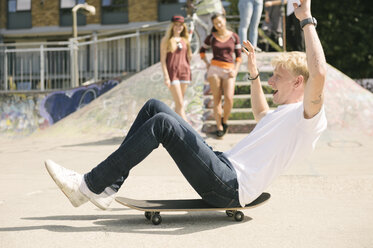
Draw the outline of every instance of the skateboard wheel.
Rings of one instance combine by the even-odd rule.
[[[152,224],[153,223],[155,225],[159,225],[162,221],[162,219],[160,215],[156,213],[151,217]]]
[[[242,221],[244,219],[244,215],[243,212],[239,211],[237,211],[234,215],[234,219],[237,221]]]
[[[151,219],[151,212],[147,212],[146,210],[145,215],[146,219],[149,220]]]
[[[226,215],[229,217],[233,217],[234,215],[234,211],[232,210],[226,210]]]

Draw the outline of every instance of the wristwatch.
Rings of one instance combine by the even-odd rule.
[[[308,24],[313,24],[316,28],[317,24],[317,20],[313,17],[309,18],[307,18],[301,21],[300,20],[300,25],[302,29]]]

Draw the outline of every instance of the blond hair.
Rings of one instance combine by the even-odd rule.
[[[306,55],[304,52],[297,52],[293,51],[295,52],[289,52],[283,53],[280,55],[274,58],[271,63],[275,68],[279,66],[282,66],[289,71],[295,76],[303,75],[304,81],[306,83],[309,77],[309,71],[308,71]]]
[[[177,45],[174,39],[172,39],[173,35],[173,28],[175,23],[173,22],[172,21],[168,28],[164,37],[166,38],[167,44],[166,49],[167,47],[167,52],[173,52],[177,49]],[[191,55],[191,50],[190,46],[188,30],[186,25],[187,24],[183,23],[183,27],[184,27],[183,31],[180,33],[180,37],[183,39],[187,46],[187,51],[188,55]]]

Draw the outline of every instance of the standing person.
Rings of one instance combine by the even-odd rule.
[[[175,112],[179,114],[184,120],[187,120],[184,107],[184,96],[188,85],[191,81],[191,72],[190,68],[191,52],[187,28],[184,22],[184,17],[180,16],[173,16],[171,20],[172,21],[166,33],[161,42],[161,62],[165,85],[170,89],[175,103]]]
[[[278,0],[266,0],[264,4],[265,8],[265,22],[262,27],[263,31],[267,31],[269,36],[277,42],[278,42],[280,37],[281,37],[282,31],[282,27],[283,23],[282,22],[281,9],[282,5],[272,5],[268,3],[276,1]]]
[[[237,34],[227,29],[226,24],[226,18],[221,14],[216,14],[211,18],[214,26],[213,25],[212,33],[206,38],[204,43],[200,50],[200,56],[204,61],[208,69],[207,78],[212,92],[214,104],[214,115],[217,125],[217,129],[216,134],[219,138],[223,137],[228,130],[227,122],[233,105],[233,100],[235,85],[235,79],[241,63],[241,47],[239,38]],[[212,47],[213,57],[210,63],[205,56],[206,49],[208,49]],[[222,114],[222,90],[224,93],[224,114]],[[233,53],[235,53],[235,58],[234,60]]]
[[[286,28],[287,50],[290,51],[305,51],[305,40],[304,35],[302,29],[300,25],[300,21],[297,18],[294,12],[294,4],[299,4],[299,0],[287,0],[286,19]]]
[[[239,0],[238,7],[239,12],[240,16],[239,35],[241,42],[242,42],[248,39],[253,46],[257,49],[258,32],[258,28],[260,21],[263,9],[263,0]],[[249,34],[247,37],[247,32],[249,29]]]
[[[286,11],[286,37],[287,51],[304,51],[305,49],[305,43],[304,36],[303,32],[301,28],[300,22],[296,16],[294,12],[294,4],[299,4],[299,0],[286,0],[282,1],[280,0],[276,0],[274,1],[270,1],[265,3],[265,6],[268,7],[279,5],[281,5],[282,2],[287,4]]]
[[[196,30],[199,36],[201,43],[203,42],[209,33],[213,26],[211,19],[211,17],[215,14],[221,14],[225,15],[225,10],[221,2],[221,0],[188,0],[188,5],[193,7],[196,8],[196,13],[199,18],[208,26],[206,30],[202,25],[197,22],[195,23],[196,27]]]
[[[275,70],[268,83],[275,90],[273,101],[280,106],[275,110],[270,110],[262,89],[256,62],[255,49],[249,42],[243,42],[248,58],[248,71],[252,77],[252,96],[251,101],[255,118],[258,122],[253,131],[230,150],[223,153],[212,150],[192,127],[162,102],[155,100],[149,100],[140,111],[121,146],[91,171],[83,175],[63,167],[50,160],[45,161],[46,168],[53,179],[75,207],[90,201],[103,210],[108,208],[120,186],[127,177],[130,170],[144,159],[161,144],[168,152],[184,176],[204,201],[215,207],[229,207],[245,206],[253,201],[280,175],[291,165],[302,159],[314,149],[316,143],[327,124],[323,102],[324,97],[323,90],[326,74],[326,63],[323,50],[315,28],[315,19],[311,16],[310,0],[301,0],[301,6],[295,5],[295,15],[302,22],[306,44],[306,54],[298,52],[285,53],[274,60]]]

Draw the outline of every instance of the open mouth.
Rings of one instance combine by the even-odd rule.
[[[274,90],[273,93],[274,96],[278,91],[279,90]]]

